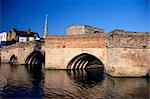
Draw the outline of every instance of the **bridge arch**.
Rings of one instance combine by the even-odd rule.
[[[104,69],[104,65],[100,59],[95,56],[91,54],[85,53],[81,53],[83,54],[80,54],[76,56],[71,59],[67,66],[67,69],[75,69],[73,70],[78,69],[83,69],[92,68],[96,68],[103,67]]]
[[[14,54],[10,56],[9,64],[10,63],[16,63],[17,61],[17,56],[15,56]]]
[[[30,53],[27,57],[25,61],[25,64],[32,65],[37,65],[41,64],[45,62],[45,57],[44,59],[45,56],[42,52],[38,51],[34,51]]]

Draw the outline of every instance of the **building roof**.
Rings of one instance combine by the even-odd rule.
[[[35,36],[39,37],[38,33],[37,32],[33,32],[21,31],[16,31],[17,35],[21,37],[35,37]]]
[[[35,36],[39,37],[38,33],[36,32],[31,32],[29,28],[28,31],[18,31],[18,30],[13,28],[13,31],[17,33],[15,34],[21,37],[35,37]]]

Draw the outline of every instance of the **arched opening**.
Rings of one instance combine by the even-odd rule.
[[[27,65],[43,65],[41,64],[45,62],[45,56],[42,52],[38,51],[34,51],[26,58],[25,63]]]
[[[9,63],[14,64],[18,63],[17,62],[17,57],[13,54],[10,58]]]
[[[93,69],[98,68],[104,68],[104,65],[103,64],[99,59],[92,55],[90,54],[85,53],[81,54],[77,56],[74,57],[69,63],[67,67],[67,69],[71,69],[75,70],[78,69],[76,70],[83,69],[91,69],[95,68]]]

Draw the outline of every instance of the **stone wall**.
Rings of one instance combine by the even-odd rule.
[[[95,34],[104,33],[104,30],[100,28],[97,28],[85,25],[76,25],[74,26],[68,27],[67,30],[67,35],[90,35],[93,34],[91,35]]]
[[[45,53],[49,53],[45,56],[46,61],[45,62],[45,68],[48,69],[67,69],[67,66],[72,59],[78,55],[85,53],[92,55],[98,58],[104,65],[105,69],[107,73],[108,74],[115,77],[138,77],[145,76],[147,75],[150,68],[150,50],[146,49],[140,49],[122,48],[46,48],[45,51]]]
[[[46,58],[45,64],[45,68],[48,69],[67,69],[67,66],[69,63],[74,57],[83,53],[86,53],[94,56],[100,60],[106,67],[107,69],[107,52],[106,48],[46,48],[45,51],[45,53],[49,53],[45,55],[45,60]]]
[[[122,47],[131,48],[150,48],[149,41],[150,43],[149,39],[150,41],[149,37],[150,39],[150,35],[149,35],[150,33],[146,32],[130,32],[122,30],[115,30],[113,31],[109,33],[108,32],[107,39],[107,47],[122,48]]]
[[[93,53],[97,52],[97,55],[102,55],[102,52],[97,49],[101,49],[106,48],[107,58],[105,58],[105,64],[106,72],[111,75],[115,77],[138,77],[145,76],[148,72],[150,69],[150,37],[149,32],[130,32],[122,30],[115,30],[107,34],[83,35],[78,35],[58,36],[49,36],[46,38],[45,47],[45,53],[52,53],[47,55],[46,56],[46,68],[56,68],[63,69],[67,67],[65,67],[68,63],[67,59],[70,58],[71,60],[71,56],[75,56],[76,52],[81,53],[90,53],[94,55],[96,55]],[[96,50],[91,50],[94,52],[88,51],[83,51],[89,48],[94,49]],[[106,54],[102,56],[102,57],[106,57]],[[57,63],[53,60],[57,59]]]
[[[150,48],[150,31],[148,34],[149,35],[148,38],[149,36],[148,41],[148,48]]]
[[[136,77],[146,76],[148,72],[148,71],[150,68],[150,50],[148,49],[126,48],[107,48],[107,66],[109,69],[108,74],[109,74],[116,77],[118,76],[119,77],[133,77],[131,76]]]
[[[42,44],[41,49],[42,53],[45,53],[45,68],[56,69],[66,69],[67,66],[72,59],[77,55],[85,53],[90,54],[96,57],[103,63],[107,73],[112,76],[117,77],[138,77],[145,76],[150,70],[150,33],[148,32],[130,32],[122,30],[115,30],[107,34],[105,33],[94,34],[89,36],[87,31],[87,35],[78,35],[56,36],[47,36],[44,43]],[[1,50],[1,57],[2,61],[4,61],[8,62],[13,54],[18,58],[18,62],[22,64],[24,64],[25,60],[30,53],[34,50],[35,50],[35,44],[33,43],[18,43],[7,47],[3,47]],[[75,29],[73,32],[78,33]],[[85,34],[85,29],[84,32]],[[88,30],[91,31],[93,30]]]
[[[63,48],[102,48],[106,47],[106,36],[104,35],[91,35],[89,36],[84,35],[80,36],[49,36],[46,38],[46,42],[45,43],[46,47],[50,47]]]
[[[148,61],[149,71],[148,75],[150,76],[150,49],[148,49]]]
[[[138,75],[136,76],[142,75],[146,75],[147,71],[150,70],[150,33],[148,32],[132,32],[121,30],[115,30],[107,34],[107,39],[108,57],[108,67],[112,68],[112,70],[108,71],[111,75],[119,76],[123,75],[124,76],[133,76]]]
[[[19,43],[8,46],[1,48],[1,62],[9,62],[10,59],[13,54],[17,57],[17,60],[19,64],[24,64],[27,57],[34,49],[35,45],[33,42],[30,42],[26,43]]]

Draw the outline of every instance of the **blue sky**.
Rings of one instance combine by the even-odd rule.
[[[150,0],[0,0],[1,1],[0,5],[1,9],[0,23],[1,21],[0,27],[0,31],[8,31],[12,28],[14,27],[20,30],[26,30],[29,28],[33,31],[38,32],[42,37],[44,29],[45,14],[48,13],[48,23],[49,35],[65,35],[65,31],[68,26],[80,24],[83,25],[88,25],[96,27],[100,27],[104,28],[106,32],[110,32],[114,29],[122,29],[132,31],[141,31],[143,32],[150,31],[149,26],[150,20],[148,19],[150,16]]]

